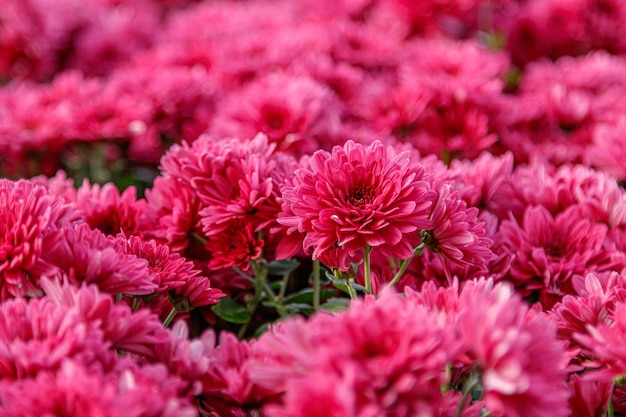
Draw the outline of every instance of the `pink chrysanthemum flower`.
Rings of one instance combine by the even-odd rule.
[[[293,152],[298,155],[320,148],[315,136],[316,130],[328,115],[334,103],[334,98],[329,88],[307,77],[288,74],[271,74],[246,85],[242,90],[228,96],[219,106],[209,131],[217,137],[252,137],[260,132],[266,134],[270,143],[276,143],[279,150]]]
[[[262,256],[263,240],[256,237],[251,224],[242,222],[242,220],[236,219],[227,223],[227,227],[216,234],[211,234],[205,248],[210,251],[211,255],[209,266],[218,269],[236,266],[244,270],[250,269],[250,262]]]
[[[88,367],[83,364],[70,360],[65,360],[58,371],[43,372],[32,378],[14,382],[0,381],[0,417],[28,417],[38,415],[61,415],[69,417],[85,417],[89,416],[102,417],[197,417],[197,409],[188,398],[181,396],[179,392],[183,382],[175,376],[169,375],[163,365],[145,365],[141,368],[127,361],[114,371],[106,372],[97,367]]]
[[[22,298],[6,301],[0,305],[0,379],[14,380],[36,375],[43,370],[56,370],[64,359],[71,358],[87,365],[96,362],[107,364],[111,359],[108,348],[100,329],[85,324],[78,312],[72,309],[59,307],[49,298],[33,299],[29,302]]]
[[[267,399],[268,390],[263,388],[250,378],[251,366],[250,362],[253,355],[253,347],[256,342],[239,341],[234,334],[226,332],[221,333],[218,344],[213,332],[209,330],[202,336],[205,342],[205,356],[208,361],[207,369],[199,379],[202,385],[200,397],[202,404],[220,415],[229,416],[236,416],[240,412],[257,407]]]
[[[146,234],[151,236],[166,244],[175,252],[180,252],[186,249],[192,242],[194,233],[201,233],[200,216],[199,217],[200,202],[196,194],[189,184],[172,177],[157,177],[151,189],[146,190],[146,197],[147,203],[146,212],[147,223],[155,225],[153,230],[147,230]]]
[[[605,381],[595,381],[586,379],[577,374],[570,375],[568,384],[571,395],[569,401],[572,414],[569,417],[600,417],[606,414],[610,396],[611,396],[612,386],[611,382]]]
[[[283,153],[275,151],[275,144],[268,144],[267,136],[260,134],[251,140],[225,139],[221,141],[205,135],[190,145],[173,146],[161,161],[165,176],[174,178],[190,187],[199,200],[199,213],[202,222],[204,235],[215,240],[232,225],[234,221],[241,221],[252,228],[253,233],[276,226],[276,217],[280,211],[279,194],[280,187],[292,173],[297,164],[294,158]]]
[[[81,322],[87,327],[97,329],[100,333],[103,341],[113,354],[118,349],[151,358],[157,357],[155,351],[157,346],[168,341],[168,333],[155,315],[146,310],[141,310],[133,312],[129,306],[123,303],[115,303],[111,295],[101,293],[93,284],[77,288],[66,283],[62,284],[55,280],[42,280],[42,286],[47,296],[46,300],[50,300],[58,309],[65,311],[76,312]]]
[[[155,293],[159,285],[148,269],[148,261],[126,252],[124,237],[107,237],[100,231],[96,229],[92,230],[87,224],[82,224],[75,227],[67,224],[63,229],[63,236],[56,247],[45,254],[45,260],[58,268],[58,273],[75,285],[94,283],[102,290],[110,294],[121,294],[144,295]]]
[[[431,216],[434,228],[419,232],[423,242],[432,252],[439,253],[443,258],[443,262],[449,261],[464,265],[469,264],[486,269],[487,263],[496,257],[490,249],[492,242],[486,235],[485,224],[478,219],[478,209],[474,207],[467,207],[465,201],[461,200],[450,184],[445,183],[439,186],[437,199],[433,206]]]
[[[593,353],[596,366],[601,365],[601,369],[594,373],[594,379],[608,381],[626,375],[626,344],[624,340],[626,333],[626,303],[622,302],[616,303],[611,315],[610,322],[606,324],[602,323],[596,326],[588,326],[586,330],[588,334],[577,334],[573,336],[578,342]]]
[[[550,307],[562,296],[572,292],[571,277],[576,274],[583,275],[589,272],[599,272],[624,266],[624,254],[604,243],[607,231],[606,225],[597,223],[585,217],[579,207],[573,206],[553,217],[543,206],[529,206],[524,213],[523,221],[519,224],[513,220],[504,220],[495,238],[496,242],[495,250],[499,253],[509,253],[515,256],[508,276],[525,296],[537,290],[545,307]]]
[[[108,235],[116,235],[121,232],[130,235],[139,235],[142,231],[141,217],[145,209],[146,203],[143,199],[137,199],[135,186],[128,187],[122,194],[113,183],[108,183],[103,186],[96,184],[90,184],[86,178],[77,192],[74,204],[77,209],[85,218],[86,223],[93,229],[97,229]]]
[[[191,278],[199,275],[200,271],[196,269],[193,263],[180,256],[180,254],[171,252],[168,246],[159,244],[155,240],[145,241],[136,236],[132,236],[126,239],[125,252],[148,261],[148,267],[150,274],[154,277],[154,281],[158,286],[157,291],[166,291],[180,287]]]
[[[428,215],[434,196],[427,182],[423,180],[424,170],[406,151],[398,153],[377,141],[368,146],[349,141],[342,147],[336,146],[331,152],[318,151],[311,158],[308,165],[298,170],[291,186],[283,187],[283,206],[287,206],[284,211],[287,215],[279,218],[279,223],[289,226],[297,223],[298,232],[305,233],[303,245],[306,250],[312,250],[314,259],[320,258],[324,252],[336,246],[352,256],[367,246],[374,247],[389,257],[405,259],[412,255],[414,246],[418,244],[416,231],[433,227]],[[329,265],[335,267],[347,269],[347,265]]]
[[[624,277],[615,272],[607,272],[602,274],[589,273],[585,277],[575,276],[572,280],[576,294],[567,295],[551,309],[550,313],[556,318],[558,329],[557,335],[571,347],[580,348],[579,344],[573,335],[580,334],[587,335],[589,327],[596,327],[602,325],[610,325],[612,314],[616,303],[626,301],[626,282]],[[590,355],[590,351],[584,350],[582,354]]]
[[[467,354],[479,372],[486,409],[495,417],[569,416],[567,388],[565,384],[567,358],[562,345],[556,338],[556,326],[545,316],[528,309],[527,305],[514,293],[512,287],[500,284],[493,286],[493,281],[467,282],[461,293],[459,300],[460,308],[458,317],[459,329],[467,348]]]
[[[470,206],[482,208],[490,210],[492,205],[492,201],[495,196],[501,193],[504,185],[509,182],[513,171],[513,155],[509,152],[496,158],[490,153],[485,152],[472,161],[468,160],[453,160],[450,165],[450,174],[454,180],[455,187],[458,191],[460,196]]]
[[[298,318],[282,322],[260,338],[254,348],[250,374],[253,381],[281,395],[278,402],[265,408],[270,416],[292,416],[306,405],[318,401],[325,387],[341,387],[351,395],[340,400],[331,394],[331,401],[346,411],[354,410],[352,415],[385,415],[394,416],[417,415],[432,415],[442,399],[440,390],[445,378],[445,367],[462,346],[453,342],[455,335],[435,314],[398,294],[386,293],[377,300],[354,301],[349,309],[334,316],[323,313],[315,315],[308,322]],[[314,390],[306,389],[313,383],[319,387]],[[321,403],[316,409],[323,410]]]
[[[54,264],[44,259],[44,255],[52,251],[60,244],[62,235],[61,225],[62,221],[75,221],[79,217],[64,200],[51,196],[43,186],[36,186],[24,180],[13,182],[0,178],[0,299],[4,300],[14,296],[36,295],[39,290],[38,280],[40,276],[55,273],[56,269]]]

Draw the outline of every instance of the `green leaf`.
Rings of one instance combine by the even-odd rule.
[[[307,304],[299,303],[301,304],[295,303],[294,304],[290,304],[285,306],[286,311],[291,315],[300,314],[298,313],[308,314],[306,315],[312,314],[314,310],[311,305]]]
[[[229,297],[225,297],[220,300],[220,302],[212,307],[212,311],[220,318],[228,322],[238,324],[244,324],[250,321],[252,317],[251,314],[246,307],[238,303],[233,299]]]
[[[268,271],[269,275],[279,276],[283,276],[288,274],[292,272],[297,269],[300,264],[297,260],[287,259],[285,260],[275,261],[268,263]]]
[[[339,298],[335,297],[330,299],[319,307],[321,309],[335,313],[339,312],[348,308],[350,303],[350,300],[346,298]]]
[[[303,303],[312,304],[313,298],[314,290],[310,288],[306,288],[290,295],[284,299],[283,304],[298,303]],[[320,290],[320,298],[325,299],[331,297],[336,294],[336,291],[330,290]]]

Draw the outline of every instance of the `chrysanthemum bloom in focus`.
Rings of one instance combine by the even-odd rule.
[[[313,259],[319,259],[327,251],[336,248],[352,256],[367,248],[375,248],[387,257],[405,259],[412,256],[414,248],[419,242],[416,230],[432,228],[432,223],[428,218],[429,210],[435,197],[424,177],[424,168],[412,158],[408,151],[398,153],[377,141],[368,146],[349,141],[342,147],[336,146],[331,153],[319,150],[310,159],[308,164],[297,171],[292,185],[283,188],[283,216],[278,219],[281,224],[290,227],[297,227],[298,232],[305,233],[303,246],[306,251],[312,251]],[[349,266],[343,263],[332,267],[347,270]],[[298,233],[293,233],[285,238],[299,238]]]

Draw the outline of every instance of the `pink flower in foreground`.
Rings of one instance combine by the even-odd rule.
[[[528,309],[527,305],[514,293],[511,286],[499,284],[492,287],[492,281],[467,282],[460,295],[459,328],[468,352],[480,374],[485,406],[494,417],[542,417],[569,416],[567,388],[565,384],[565,367],[567,361],[562,344],[556,339],[556,327],[546,316]]]
[[[253,381],[281,395],[277,403],[268,405],[265,409],[269,416],[297,416],[308,405],[313,408],[301,415],[312,416],[313,411],[331,411],[319,400],[326,397],[338,407],[331,415],[343,416],[360,415],[412,416],[417,415],[433,415],[441,401],[441,387],[445,382],[445,366],[458,352],[461,346],[454,342],[455,336],[453,329],[438,319],[438,315],[398,294],[385,293],[377,300],[370,296],[364,301],[354,301],[349,309],[334,316],[320,312],[307,321],[298,318],[282,322],[260,338],[254,347],[254,356],[250,364],[250,376]],[[335,389],[347,395],[338,399]]]
[[[233,333],[224,332],[220,335],[219,344],[215,345],[215,335],[211,338],[212,330],[202,336],[212,339],[212,344],[206,355],[208,359],[208,368],[200,378],[202,385],[201,401],[206,406],[224,416],[237,415],[236,411],[255,407],[264,402],[269,392],[250,378],[251,360],[255,342],[239,341]]]
[[[0,381],[0,416],[7,417],[56,416],[84,417],[197,417],[197,410],[189,399],[185,398],[178,393],[183,382],[176,377],[168,374],[166,369],[161,365],[151,365],[140,368],[129,362],[125,362],[117,369],[107,372],[97,367],[89,367],[71,360],[65,360],[58,371],[43,372],[32,378],[14,382]]]
[[[123,303],[115,303],[112,296],[101,292],[93,285],[84,286],[80,288],[50,280],[43,280],[42,286],[47,296],[46,300],[51,300],[58,309],[77,313],[81,321],[85,325],[99,330],[106,345],[113,351],[119,349],[149,357],[154,357],[155,346],[168,341],[168,334],[156,316],[146,310],[141,310],[133,312],[129,306]]]
[[[43,259],[43,255],[51,251],[60,243],[62,234],[60,228],[62,221],[71,221],[77,219],[77,215],[63,199],[51,197],[45,187],[34,185],[24,180],[14,182],[0,178],[0,299],[4,300],[13,296],[36,295],[39,290],[38,280],[40,276],[54,273],[56,269],[53,264]]]
[[[607,272],[602,274],[589,273],[585,277],[575,276],[572,281],[577,294],[564,296],[562,300],[553,307],[550,312],[556,319],[558,328],[557,335],[571,347],[581,347],[575,338],[576,334],[588,335],[588,328],[610,324],[616,302],[626,302],[626,283],[624,277],[615,272]],[[592,353],[584,349],[580,354],[588,356]]]
[[[387,256],[402,259],[409,258],[418,242],[416,231],[433,227],[428,215],[434,196],[427,182],[423,180],[424,168],[411,158],[409,151],[398,153],[377,141],[368,146],[349,141],[343,147],[337,146],[330,152],[318,151],[310,159],[308,164],[297,171],[292,185],[283,187],[283,217],[278,218],[279,223],[292,227],[297,226],[298,231],[305,234],[303,245],[305,250],[313,252],[313,259],[318,259],[328,250],[337,247],[352,256],[367,245],[376,248]],[[328,265],[345,269],[348,265]]]
[[[585,379],[577,374],[570,375],[569,384],[571,395],[569,402],[572,413],[570,417],[601,417],[606,414],[608,404],[612,389],[612,383],[608,381],[596,381]]]

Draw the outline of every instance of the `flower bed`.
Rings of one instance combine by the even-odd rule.
[[[611,417],[626,414],[626,7],[620,0],[337,0],[131,0],[7,0],[0,13],[0,416],[208,416],[215,417],[536,416]]]

